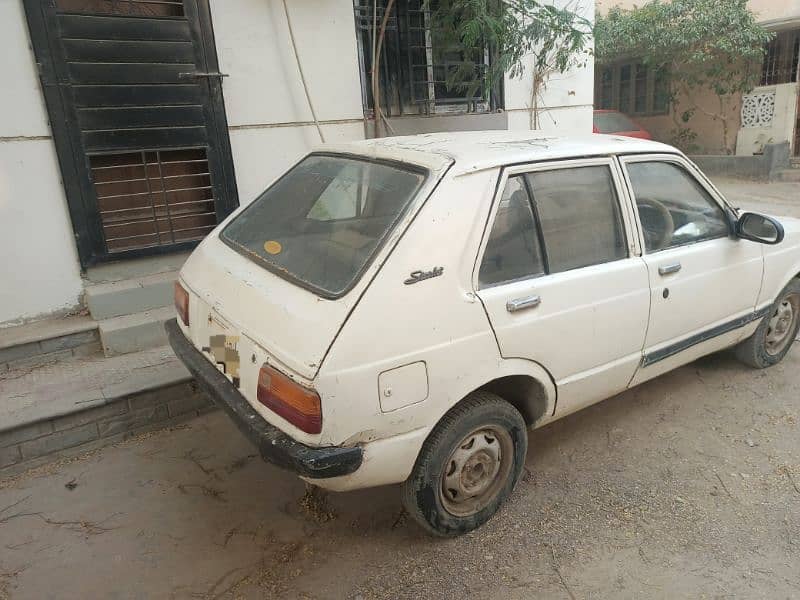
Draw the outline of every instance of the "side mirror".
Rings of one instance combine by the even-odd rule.
[[[763,244],[774,245],[781,243],[785,235],[783,226],[775,219],[771,217],[754,213],[746,212],[741,215],[736,225],[736,233],[739,238],[748,240]]]

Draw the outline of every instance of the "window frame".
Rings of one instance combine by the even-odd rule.
[[[542,278],[549,274],[549,261],[537,209],[532,197],[532,191],[525,172],[508,175],[505,179],[501,189],[499,199],[491,214],[492,223],[486,234],[486,243],[481,246],[481,256],[478,266],[478,286],[474,289],[489,289],[516,282]],[[519,177],[527,196],[533,226],[542,264],[543,272],[539,273],[534,273],[521,277],[484,285],[480,285],[480,272],[483,266],[483,255],[491,239],[497,214],[509,181],[514,177]]]
[[[650,154],[620,155],[617,159],[620,164],[626,187],[628,191],[629,201],[635,219],[638,241],[643,256],[652,256],[665,252],[725,238],[735,237],[735,223],[738,218],[738,210],[730,205],[725,198],[701,170],[692,162],[683,156],[676,154],[662,154]],[[702,238],[682,244],[665,248],[647,253],[643,230],[633,185],[629,175],[628,165],[644,162],[661,162],[675,165],[686,173],[711,199],[723,213],[728,226],[728,234]]]
[[[436,175],[430,168],[416,163],[387,158],[330,150],[308,152],[304,155],[247,204],[241,207],[220,224],[211,234],[233,251],[246,258],[265,270],[298,287],[327,300],[338,300],[346,296],[359,285],[386,248],[396,242],[395,232],[401,227],[404,232],[409,224],[409,217],[413,218],[432,193],[432,184],[436,185],[446,173],[447,169]],[[420,174],[422,179],[408,202],[384,233],[373,251],[345,288],[337,293],[326,290],[292,274],[272,263],[249,251],[243,246],[234,242],[224,235],[231,224],[263,195],[279,184],[299,165],[307,159],[315,156],[323,156],[346,159],[372,164],[384,165]]]
[[[665,66],[660,69],[647,66],[634,60],[607,65],[598,65],[595,75],[595,110],[613,110],[632,117],[652,117],[670,115],[671,107],[668,98],[663,108],[658,108],[658,83],[660,73],[665,78],[667,93],[670,89],[670,72]],[[645,71],[644,83],[645,89],[645,111],[636,111],[636,104],[637,78],[641,70]],[[627,102],[629,110],[624,110],[621,105],[622,91],[622,72],[623,68],[630,68],[630,77]],[[609,84],[609,80],[604,80],[605,73],[610,73],[610,98],[606,98],[604,83]]]
[[[588,269],[602,268],[609,264],[640,256],[641,252],[639,237],[630,195],[620,165],[614,156],[604,156],[589,158],[569,158],[503,166],[500,171],[496,187],[484,228],[476,260],[473,268],[472,283],[475,291],[495,288],[525,281],[539,280],[552,277],[573,276]],[[551,274],[546,242],[542,233],[538,212],[526,175],[541,172],[596,166],[608,167],[611,177],[626,245],[627,255],[619,259]],[[481,286],[479,276],[485,251],[492,233],[497,212],[509,179],[522,174],[531,201],[535,227],[539,240],[546,272],[512,280]]]

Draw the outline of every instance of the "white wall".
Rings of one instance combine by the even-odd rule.
[[[541,130],[563,134],[587,134],[592,132],[594,92],[594,56],[587,56],[585,64],[562,74],[555,74],[550,77],[540,103],[541,108],[539,121]],[[509,129],[516,130],[530,129],[530,112],[532,79],[531,72],[526,69],[520,78],[505,78],[505,98],[506,110],[509,114]],[[554,4],[559,7],[568,6],[593,23],[595,11],[594,0],[583,0],[577,3],[572,0],[555,0]],[[532,65],[531,57],[527,62]]]
[[[765,144],[788,142],[793,146],[798,104],[797,100],[800,87],[795,83],[758,87],[753,90],[752,94],[775,92],[775,103],[773,120],[770,127],[743,127],[738,131],[736,155],[751,155],[762,152]]]
[[[222,82],[240,200],[244,204],[248,203],[276,177],[320,140],[312,121],[312,115],[304,92],[290,40],[286,17],[281,0],[211,0],[212,17],[221,72],[230,74]],[[364,134],[359,68],[352,0],[287,0],[288,7],[300,59],[318,119],[323,122],[323,134],[327,141],[362,139]]]
[[[3,0],[0,4],[0,47],[3,57],[3,83],[0,95],[0,258],[0,327],[56,311],[73,308],[78,304],[82,288],[76,251],[64,193],[28,36],[21,0]]]
[[[83,288],[74,238],[48,121],[28,37],[21,0],[1,0],[0,5],[0,47],[5,71],[0,99],[0,305],[0,327],[78,306]],[[282,0],[211,0],[212,18],[221,71],[230,74],[222,83],[241,203],[247,203],[296,160],[319,141],[291,47]],[[327,141],[362,139],[365,135],[356,33],[352,0],[288,0],[297,46],[317,114]],[[590,132],[593,66],[590,62],[583,70],[552,78],[544,101],[549,110],[542,117],[543,128],[563,132]],[[528,128],[529,80],[507,80],[506,101],[510,129]],[[585,0],[586,15],[593,15],[593,0]]]
[[[244,204],[248,203],[287,167],[319,141],[297,69],[281,0],[211,0],[213,23],[221,71],[230,75],[222,81],[240,200]],[[301,61],[314,105],[327,142],[365,138],[357,45],[352,0],[287,0]],[[541,123],[542,129],[564,133],[590,133],[592,129],[593,81],[594,73],[593,61],[590,57],[585,66],[551,78],[545,95]],[[529,129],[530,76],[525,75],[520,79],[506,79],[506,106],[509,129]],[[584,16],[593,20],[595,0],[583,0],[578,7]],[[573,0],[556,0],[561,6],[574,4]],[[428,130],[421,124],[419,130]]]

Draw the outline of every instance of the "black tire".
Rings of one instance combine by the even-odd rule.
[[[740,361],[747,365],[757,369],[764,369],[778,364],[788,353],[800,329],[800,279],[794,279],[783,290],[753,335],[739,344],[734,351]],[[792,316],[791,322],[787,327],[781,343],[771,347],[774,342],[770,341],[773,331],[772,327],[779,315],[779,311],[785,311],[787,304],[791,306]]]
[[[510,404],[494,394],[486,392],[474,392],[449,411],[436,426],[423,445],[410,477],[402,484],[401,497],[404,508],[412,518],[431,534],[444,537],[454,537],[476,529],[490,519],[508,498],[516,485],[524,465],[527,448],[527,428],[521,414]],[[473,497],[451,488],[444,490],[448,483],[455,479],[466,485],[475,484],[474,490],[486,486],[485,490]],[[472,452],[455,476],[456,463]],[[484,476],[485,469],[493,470],[496,466],[496,474]],[[486,448],[477,448],[475,440]],[[479,473],[473,482],[474,473]]]

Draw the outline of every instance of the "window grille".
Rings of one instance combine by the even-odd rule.
[[[159,150],[96,155],[89,156],[93,184],[97,195],[98,207],[108,253],[160,246],[201,239],[212,230],[217,223],[209,166],[204,147],[185,150]]]
[[[765,49],[761,80],[761,85],[765,86],[792,83],[798,82],[800,66],[800,30],[777,33],[775,38],[768,43]]]
[[[493,89],[487,95],[489,65],[491,60],[491,50],[483,46],[469,49],[444,47],[436,41],[430,24],[431,9],[435,9],[435,1],[430,6],[423,0],[397,0],[388,18],[379,71],[382,111],[388,116],[408,114],[429,114],[441,112],[485,112],[501,107],[501,95],[499,89]],[[386,10],[387,0],[353,0],[362,74],[362,88],[365,112],[371,112],[374,106],[372,95],[372,56],[373,44]],[[456,69],[473,70],[477,90],[472,94],[468,94],[469,84],[447,87],[446,80]]]
[[[626,114],[640,116],[663,115],[669,113],[670,97],[669,72],[664,68],[653,68],[640,63],[622,63],[599,67],[596,73],[595,104],[596,108],[617,110]]]

